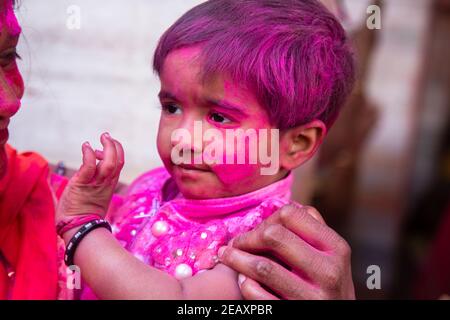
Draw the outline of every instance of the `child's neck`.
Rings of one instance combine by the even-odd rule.
[[[247,189],[245,192],[237,193],[229,196],[223,198],[230,198],[244,195],[262,189],[280,181],[288,177],[291,171],[290,170],[280,169],[277,174],[273,176],[273,179],[270,179],[254,188]],[[174,199],[180,196],[187,198],[185,199],[190,199],[189,197],[185,197],[179,190],[174,180],[175,179],[169,179],[163,187],[162,193],[164,201],[169,201]],[[200,200],[213,199],[215,198],[205,198],[203,199],[195,198],[195,200]]]

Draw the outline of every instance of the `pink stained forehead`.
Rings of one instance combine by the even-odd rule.
[[[11,36],[15,37],[20,35],[21,31],[21,28],[16,17],[13,9],[11,0],[0,0],[1,1],[3,2],[0,6],[3,12],[0,15],[0,29],[6,28],[6,32]]]

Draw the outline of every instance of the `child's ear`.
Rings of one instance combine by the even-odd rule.
[[[320,146],[327,132],[327,128],[323,122],[319,120],[315,120],[307,124],[288,129],[281,133],[280,142],[280,166],[287,170],[291,170],[301,165],[311,158]]]

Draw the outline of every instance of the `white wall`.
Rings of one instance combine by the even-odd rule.
[[[99,147],[98,138],[103,131],[108,131],[122,142],[127,152],[127,161],[123,176],[123,181],[129,181],[145,170],[160,165],[155,143],[159,115],[157,95],[160,81],[152,74],[151,61],[153,51],[160,36],[185,11],[203,1],[197,0],[173,0],[167,1],[145,0],[101,0],[97,1],[79,0],[22,0],[18,15],[23,28],[23,35],[18,49],[23,59],[20,66],[26,85],[26,92],[21,110],[12,121],[10,144],[21,150],[37,150],[53,163],[62,160],[69,166],[78,167],[80,160],[80,145],[87,140]],[[66,25],[69,16],[67,9],[72,5],[77,5],[81,10],[81,30],[69,30]]]

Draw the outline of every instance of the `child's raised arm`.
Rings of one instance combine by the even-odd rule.
[[[75,252],[74,262],[79,268],[84,279],[98,297],[102,299],[242,299],[235,271],[223,265],[218,265],[213,269],[184,280],[179,280],[164,272],[143,263],[123,248],[110,232],[105,229],[97,229],[90,232],[80,243]],[[83,163],[79,170],[69,182],[61,198],[57,211],[57,220],[67,220],[74,216],[94,214],[104,217],[107,212],[110,201],[124,164],[124,153],[121,144],[106,134],[102,134],[101,141],[104,151],[94,151],[88,143],[83,144]],[[64,239],[67,244],[78,229],[72,229],[63,234]]]

